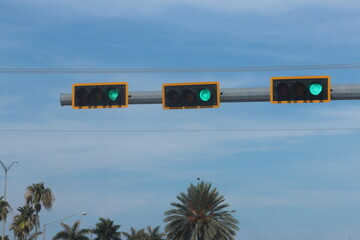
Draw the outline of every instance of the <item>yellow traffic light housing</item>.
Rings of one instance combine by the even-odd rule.
[[[184,109],[211,108],[215,108],[220,106],[220,91],[219,82],[196,82],[194,83],[171,83],[162,85],[162,101],[163,109]]]
[[[123,108],[128,106],[128,82],[114,82],[110,83],[90,83],[72,84],[72,109],[85,109],[108,108]]]
[[[331,99],[331,95],[330,76],[306,76],[304,77],[275,77],[271,78],[270,83],[270,103],[310,103],[329,102]]]

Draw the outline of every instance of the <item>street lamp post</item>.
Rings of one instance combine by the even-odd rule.
[[[77,215],[87,215],[87,212],[79,212],[81,213],[76,213],[71,215],[57,220],[43,225],[43,240],[45,240],[45,236],[46,230],[48,226],[53,225],[59,222],[67,219]]]
[[[7,168],[4,163],[0,160],[0,162],[3,168],[5,173],[5,177],[4,192],[4,201],[6,201],[6,197],[7,181],[7,172],[9,171],[13,164],[18,163],[20,162],[15,161],[11,163]],[[4,240],[5,234],[5,227],[6,219],[3,220],[2,229],[2,240]]]

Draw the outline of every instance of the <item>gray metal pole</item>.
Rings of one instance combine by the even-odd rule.
[[[227,88],[221,89],[220,102],[270,102],[270,91],[269,87],[258,87],[256,88]],[[331,100],[360,100],[360,84],[343,84],[339,85],[332,85],[331,94]],[[162,104],[162,91],[136,91],[134,92],[129,92],[129,104]],[[60,102],[61,106],[67,106],[72,105],[72,94],[65,93],[61,93],[60,98]]]
[[[5,172],[5,177],[4,192],[4,201],[6,201],[6,196],[7,182],[7,172],[8,168]]]
[[[331,100],[359,100],[360,98],[360,84],[343,84],[339,85],[335,85],[332,89],[331,98]]]
[[[7,169],[2,163],[1,161],[1,163],[4,169],[5,173],[5,177],[4,190],[4,201],[6,201],[6,194],[7,178]],[[5,226],[6,220],[4,217],[2,225],[2,240],[4,240],[5,234]]]
[[[4,167],[5,173],[5,177],[4,192],[4,201],[6,201],[6,194],[7,178],[7,169],[6,171]],[[5,228],[6,220],[4,217],[2,225],[2,240],[6,239],[5,238]]]
[[[0,162],[4,170],[5,174],[4,192],[4,201],[6,201],[6,197],[7,181],[7,172],[10,170],[11,166],[15,163],[19,163],[16,161],[12,162],[10,166],[8,167],[5,166],[1,160],[0,161]],[[4,218],[2,225],[2,240],[4,240],[5,234],[5,227],[6,219]]]

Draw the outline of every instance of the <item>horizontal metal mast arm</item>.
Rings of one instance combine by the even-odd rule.
[[[266,102],[270,101],[270,92],[269,87],[258,87],[256,88],[227,88],[221,89],[220,102]],[[360,100],[360,84],[343,84],[339,85],[332,85],[331,94],[331,100]],[[136,91],[134,92],[129,92],[129,104],[162,104],[162,91]],[[61,106],[65,106],[72,105],[72,94],[64,93],[60,93],[60,102]]]
[[[360,84],[343,84],[339,85],[336,85],[332,86],[331,99],[332,100],[359,100],[360,98]]]
[[[221,89],[220,101],[223,102],[263,102],[270,101],[270,95],[269,88],[267,87],[261,87],[257,88],[231,88]]]

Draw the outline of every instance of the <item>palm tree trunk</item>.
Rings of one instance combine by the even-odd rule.
[[[35,226],[35,240],[37,240],[37,239],[38,233],[37,235],[38,231],[38,223],[39,225],[38,220],[39,222],[38,215],[38,211],[36,211],[36,218],[35,223],[36,221]]]

